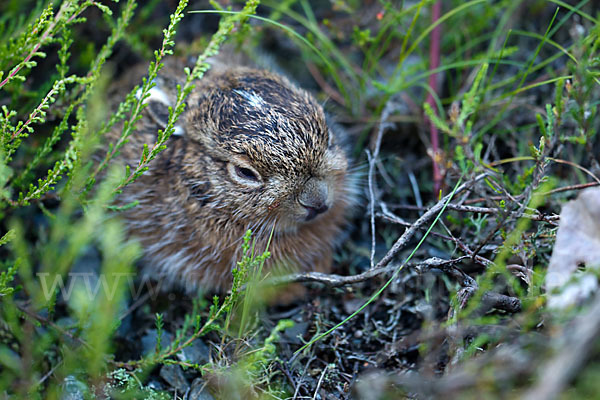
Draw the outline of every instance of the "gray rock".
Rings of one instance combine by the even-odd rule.
[[[196,378],[192,383],[191,389],[188,395],[188,400],[214,400],[214,397],[206,390],[205,386],[205,382],[200,378]]]
[[[163,379],[172,387],[176,389],[177,391],[182,393],[187,391],[189,389],[189,385],[184,375],[182,368],[178,365],[173,364],[169,364],[163,366],[160,371],[159,375]]]
[[[142,344],[142,351],[145,356],[155,351],[158,335],[157,329],[151,329],[143,336],[141,340]],[[161,347],[164,349],[172,342],[173,338],[172,334],[163,329],[161,337]]]
[[[157,391],[164,391],[165,389],[164,385],[162,383],[155,379],[153,379],[149,381],[146,386],[150,389]]]
[[[286,329],[282,334],[282,340],[285,340],[287,343],[299,345],[303,343],[301,339],[305,334],[309,326],[309,322],[296,322],[293,327]]]
[[[197,338],[191,345],[186,347],[179,352],[177,356],[180,361],[188,361],[195,364],[204,364],[209,362],[210,348],[201,340]]]

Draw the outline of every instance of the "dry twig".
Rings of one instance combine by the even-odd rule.
[[[368,176],[369,202],[370,221],[371,229],[371,244],[370,269],[374,268],[375,248],[376,244],[375,233],[375,187],[374,174],[380,150],[383,132],[387,129],[394,125],[388,121],[389,117],[394,111],[398,109],[398,106],[391,98],[386,104],[381,116],[374,147],[372,155],[367,149],[366,151],[369,165]]]
[[[296,282],[317,282],[332,287],[337,287],[361,282],[388,272],[392,272],[399,267],[395,265],[387,266],[403,247],[407,245],[419,229],[420,229],[440,212],[445,204],[448,202],[453,194],[451,193],[440,200],[411,225],[394,244],[388,252],[374,267],[360,274],[349,276],[345,276],[315,272],[309,272],[292,274],[278,278],[272,279],[269,283],[278,284],[282,284]],[[456,260],[442,260],[438,258],[431,258],[420,263],[408,265],[424,265],[428,266],[437,265],[451,264],[456,262]],[[483,173],[464,183],[456,189],[455,193],[461,192],[469,188],[474,184],[487,176],[487,173]]]

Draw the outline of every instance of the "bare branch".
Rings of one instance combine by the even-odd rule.
[[[433,206],[411,225],[395,243],[385,256],[378,262],[375,268],[381,268],[389,264],[390,262],[397,254],[409,241],[419,229],[438,214],[444,206],[450,200],[452,196],[469,188],[474,184],[488,175],[488,173],[483,173],[464,183],[456,189],[456,191],[445,196]]]
[[[398,267],[397,265],[387,266],[397,254],[409,241],[421,227],[425,225],[430,219],[434,218],[437,214],[449,200],[453,194],[448,194],[426,212],[406,230],[403,234],[395,243],[385,256],[378,262],[376,266],[361,274],[350,276],[312,272],[298,273],[272,279],[268,282],[276,285],[297,282],[317,282],[330,287],[336,287],[358,283],[383,274],[395,271]],[[471,255],[469,255],[450,260],[444,260],[433,257],[419,263],[407,264],[409,266],[418,266],[422,267],[443,269],[442,267],[454,265],[466,258],[471,258]],[[475,183],[487,176],[487,173],[483,173],[465,183],[458,187],[454,194],[461,192],[469,188]],[[464,280],[464,275],[460,277]]]
[[[381,116],[374,147],[372,155],[367,149],[366,151],[369,165],[368,178],[369,200],[370,225],[371,227],[371,242],[370,267],[372,270],[375,266],[375,249],[376,245],[375,218],[375,181],[374,174],[380,150],[383,134],[385,130],[394,125],[388,121],[390,114],[399,108],[398,106],[391,98],[386,104]]]

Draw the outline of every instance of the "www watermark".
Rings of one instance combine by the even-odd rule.
[[[72,272],[67,275],[67,285],[62,275],[57,274],[43,273],[41,272],[36,274],[40,280],[42,291],[46,301],[49,301],[57,290],[64,300],[68,301],[77,289],[78,295],[85,294],[90,301],[97,299],[99,295],[102,295],[110,301],[114,299],[120,286],[123,285],[124,278],[132,299],[136,300],[140,298],[144,292],[145,287],[153,301],[160,292],[160,282],[156,282],[152,280],[147,276],[141,276],[138,280],[138,275],[134,273],[128,273],[96,274],[92,272]]]

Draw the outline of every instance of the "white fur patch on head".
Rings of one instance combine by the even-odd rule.
[[[185,131],[184,130],[181,126],[177,125],[174,126],[174,132],[171,134],[174,136],[183,136],[185,135]]]
[[[244,90],[235,89],[233,91],[241,96],[248,101],[248,105],[254,108],[259,108],[263,107],[266,103],[263,98],[259,95],[253,92],[249,92]]]
[[[157,102],[166,106],[166,107],[170,107],[172,105],[170,100],[166,93],[156,85],[149,90],[149,95],[145,98],[143,103],[146,104],[152,102]],[[185,130],[179,125],[174,125],[174,131],[172,135],[177,136],[185,136]],[[138,100],[141,98],[142,92],[141,88],[136,91],[136,97]],[[160,121],[163,127],[166,125],[167,121]],[[156,84],[156,80],[152,81]]]
[[[169,106],[172,105],[166,93],[156,85],[149,90],[149,96],[144,99],[144,103],[147,103],[151,101],[155,101]],[[136,93],[136,98],[139,100],[141,97],[142,91],[140,87]],[[152,81],[156,84],[156,80]]]

